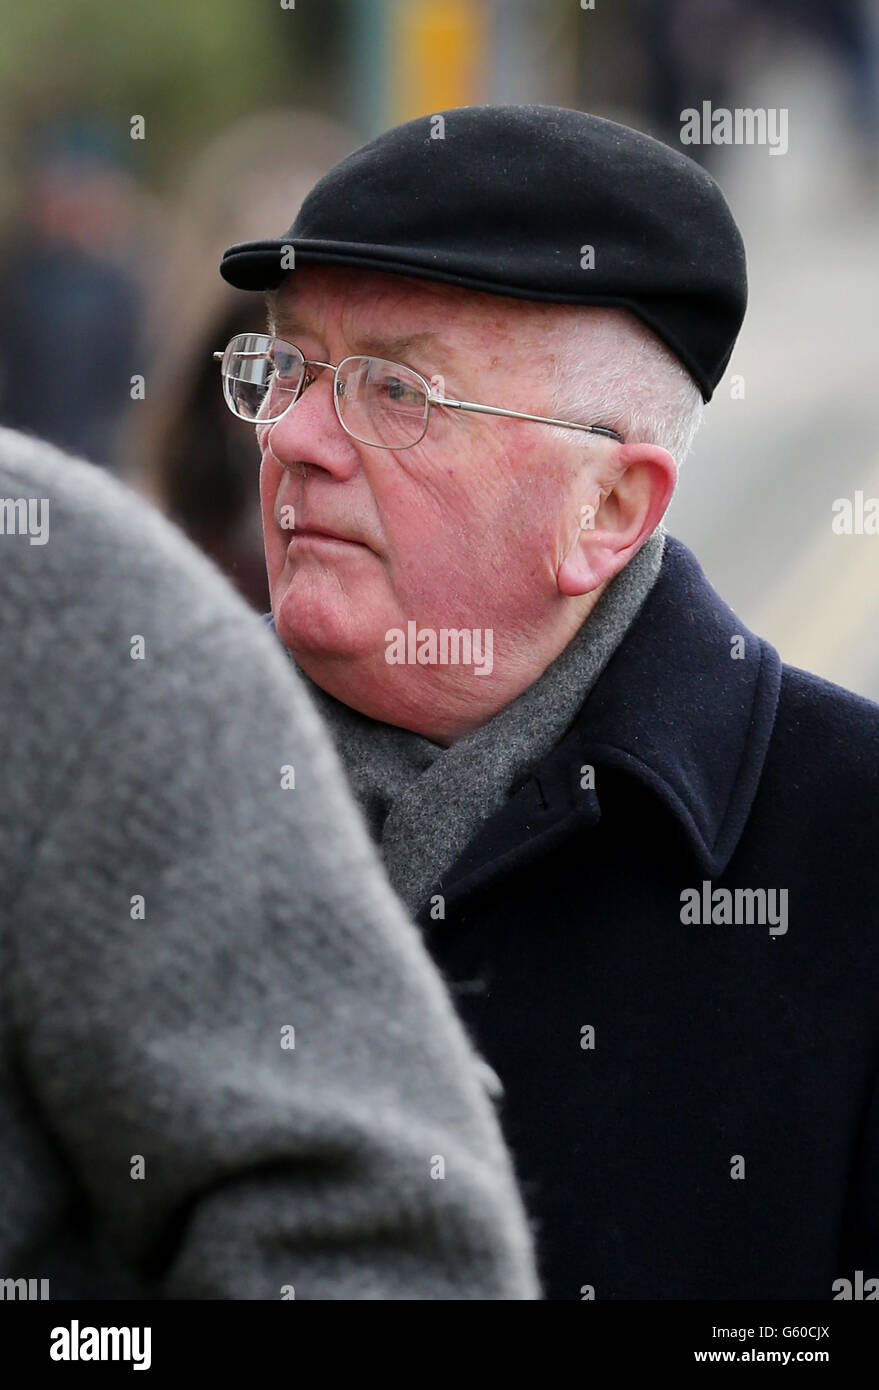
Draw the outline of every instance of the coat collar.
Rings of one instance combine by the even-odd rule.
[[[628,633],[584,704],[570,732],[542,762],[526,785],[486,824],[444,879],[445,896],[474,889],[505,866],[521,863],[576,830],[595,823],[601,816],[601,768],[616,768],[649,788],[667,813],[676,818],[706,875],[720,877],[734,852],[751,809],[773,729],[781,678],[781,660],[773,647],[747,629],[711,586],[695,557],[684,544],[669,535],[659,577]],[[581,769],[594,765],[596,790],[581,789]]]

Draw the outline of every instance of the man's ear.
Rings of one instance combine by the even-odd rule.
[[[677,466],[672,455],[660,446],[644,443],[621,445],[616,452],[612,474],[605,486],[600,487],[594,503],[594,516],[589,516],[589,524],[581,524],[571,547],[558,569],[557,583],[560,594],[575,597],[589,593],[614,577],[628,562],[657,527],[671,500],[677,477]]]

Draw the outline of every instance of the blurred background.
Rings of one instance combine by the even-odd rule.
[[[48,0],[31,7],[0,0],[0,419],[90,457],[154,499],[222,566],[255,607],[267,608],[257,501],[258,456],[252,434],[225,410],[211,353],[237,331],[263,327],[261,299],[226,287],[216,271],[223,249],[235,241],[284,233],[308,187],[339,157],[395,122],[470,102],[542,102],[576,107],[616,119],[680,147],[681,112],[690,106],[788,109],[788,150],[773,156],[766,145],[687,146],[717,176],[743,232],[749,260],[750,307],[730,368],[711,405],[667,517],[668,527],[694,550],[713,583],[746,624],[774,643],[784,659],[879,700],[879,535],[834,533],[834,500],[879,497],[879,89],[879,0],[405,0],[151,0],[147,7],[102,0]]]

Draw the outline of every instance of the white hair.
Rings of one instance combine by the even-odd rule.
[[[557,417],[608,426],[618,431],[626,441],[653,443],[671,452],[679,467],[689,452],[703,416],[702,395],[692,376],[668,347],[629,310],[614,308],[593,308],[566,310],[555,331],[554,353],[556,365],[553,401]]]

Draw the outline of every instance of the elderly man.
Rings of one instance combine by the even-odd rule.
[[[682,460],[729,359],[746,307],[745,260],[739,233],[716,183],[693,162],[639,133],[581,113],[536,106],[447,111],[394,129],[339,163],[311,191],[286,238],[230,247],[221,271],[233,285],[268,292],[269,331],[236,338],[220,355],[226,403],[256,428],[273,625],[323,710],[394,886],[418,918],[472,1033],[504,1085],[503,1119],[538,1233],[545,1288],[551,1298],[834,1298],[879,1276],[877,938],[871,901],[879,784],[879,708],[790,667],[722,603],[689,551],[661,527]]]

